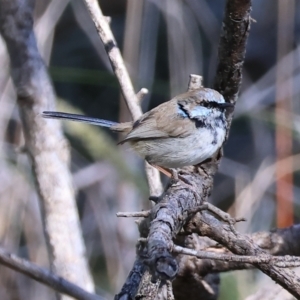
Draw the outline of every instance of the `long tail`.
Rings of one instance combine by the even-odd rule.
[[[64,119],[73,121],[82,122],[99,126],[105,127],[109,127],[109,128],[114,125],[117,125],[118,123],[101,119],[89,117],[81,115],[75,114],[66,113],[50,111],[44,111],[42,116],[45,118]]]

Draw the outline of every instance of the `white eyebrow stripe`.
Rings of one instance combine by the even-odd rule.
[[[207,116],[210,112],[210,109],[202,106],[197,106],[193,108],[189,113],[190,118],[194,118],[203,117]]]

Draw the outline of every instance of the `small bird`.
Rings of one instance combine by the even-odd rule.
[[[139,119],[133,122],[118,123],[101,119],[93,118],[80,115],[59,112],[47,111],[43,112],[43,117],[48,118],[64,119],[82,122],[104,127],[108,127],[112,131],[125,133],[125,137],[119,144],[127,143],[143,158],[152,165],[164,168],[177,168],[199,164],[212,156],[222,145],[225,139],[227,123],[226,118],[226,113],[227,109],[232,108],[233,104],[225,102],[223,96],[215,90],[207,88],[200,88],[177,96],[170,100],[143,114]]]

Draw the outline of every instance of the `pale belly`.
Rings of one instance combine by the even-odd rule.
[[[205,130],[201,129],[201,132],[196,130],[195,134],[182,138],[146,139],[148,140],[133,141],[130,143],[134,150],[141,156],[146,159],[149,163],[169,168],[178,168],[186,166],[198,164],[212,156],[221,146],[225,137],[225,132],[221,130],[217,130],[214,135],[210,130]]]

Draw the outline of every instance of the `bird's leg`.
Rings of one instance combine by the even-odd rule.
[[[172,178],[172,174],[173,176],[171,169],[168,169],[157,165],[151,164],[150,165],[155,168],[160,172],[167,176],[167,177]]]
[[[176,183],[180,180],[188,185],[192,186],[192,185],[187,179],[180,175],[179,175],[177,170],[173,168],[167,168],[152,164],[150,165],[152,166],[165,175],[171,179],[175,183]]]
[[[162,173],[168,177],[173,181],[176,183],[177,183],[180,178],[179,177],[177,170],[172,168],[169,169],[169,168],[162,167],[157,165],[151,164],[151,166],[152,166]]]

